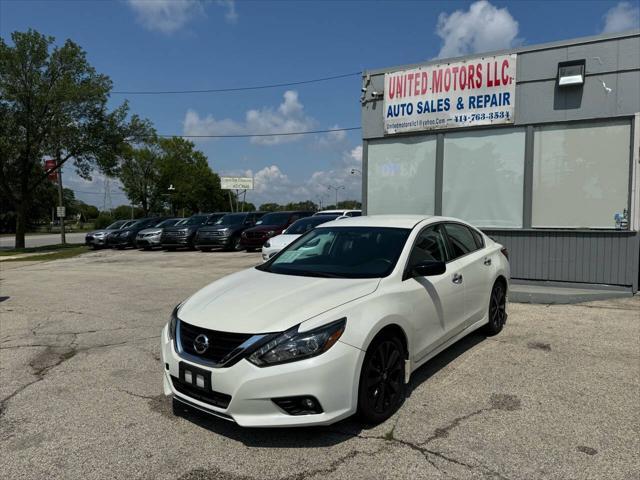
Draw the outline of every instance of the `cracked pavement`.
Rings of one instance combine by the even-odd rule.
[[[506,329],[493,339],[473,334],[432,360],[412,376],[409,395],[398,414],[380,426],[365,429],[352,419],[328,427],[295,429],[246,429],[187,410],[175,418],[170,403],[162,394],[159,334],[174,305],[210,281],[259,262],[259,254],[235,253],[101,251],[55,262],[19,262],[0,265],[0,471],[5,479],[107,479],[116,478],[208,480],[394,479],[627,479],[638,478],[640,451],[640,298],[556,306],[512,304]]]

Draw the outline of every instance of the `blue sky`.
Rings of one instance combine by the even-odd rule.
[[[382,2],[344,1],[120,0],[112,1],[0,0],[0,35],[8,42],[11,31],[32,28],[55,37],[59,44],[69,37],[83,47],[95,69],[112,77],[115,91],[202,89],[246,86],[310,79],[449,56],[540,43],[638,27],[638,2],[600,1],[410,1]],[[128,98],[132,111],[151,120],[160,134],[224,134],[280,132],[360,126],[360,78],[356,76],[332,81],[292,87],[230,93],[144,96],[112,95],[114,106]],[[207,154],[212,168],[220,174],[254,174],[257,188],[246,200],[256,202],[331,199],[327,184],[346,186],[340,197],[360,199],[360,178],[349,174],[351,168],[359,168],[361,152],[360,131],[338,134],[197,141],[198,147]],[[67,167],[64,182],[78,192],[77,197],[102,207],[103,178],[96,174],[92,183],[81,180]],[[113,207],[127,201],[115,186],[112,195]]]

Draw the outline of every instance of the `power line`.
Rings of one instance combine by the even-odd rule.
[[[270,84],[251,86],[209,89],[193,90],[177,90],[155,91],[113,91],[112,94],[125,95],[149,95],[172,94],[216,93],[231,92],[253,90],[268,89],[282,87],[292,86],[315,83],[333,80],[355,76],[359,76],[363,73],[359,71],[343,74],[313,79],[282,83]]]
[[[224,134],[216,135],[186,135],[174,134],[176,135],[160,134],[156,136],[163,137],[203,138],[238,138],[261,137],[288,136],[299,135],[316,134],[338,132],[360,130],[362,127],[348,127],[346,128],[330,129],[305,131],[293,132],[271,133],[238,134],[222,135]]]

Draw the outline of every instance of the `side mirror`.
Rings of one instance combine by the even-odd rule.
[[[444,274],[446,270],[446,264],[441,261],[425,261],[413,266],[410,272],[410,277],[414,277],[433,276]]]

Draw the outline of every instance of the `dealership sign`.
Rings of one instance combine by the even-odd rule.
[[[386,134],[392,134],[412,131],[467,127],[491,124],[508,124],[514,121],[515,88],[516,82],[516,54],[481,57],[458,62],[432,65],[385,74],[384,103],[384,130]]]
[[[220,177],[221,183],[221,188],[227,190],[253,190],[253,177]]]

